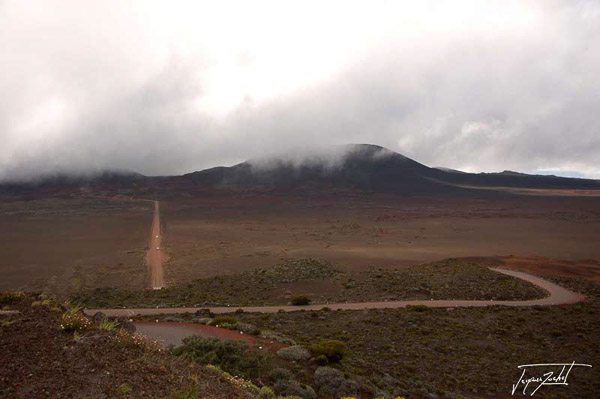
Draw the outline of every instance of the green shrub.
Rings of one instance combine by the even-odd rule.
[[[307,296],[298,296],[291,299],[291,304],[295,306],[301,306],[310,305],[311,301]]]
[[[8,291],[4,291],[0,292],[0,305],[5,305],[14,303],[18,301],[24,297],[25,296],[24,292],[20,291],[12,290],[6,290]]]
[[[196,399],[198,396],[198,384],[196,380],[195,382],[186,386],[182,388],[176,389],[170,394],[173,399]]]
[[[315,363],[319,366],[325,366],[329,364],[329,362],[328,358],[324,355],[320,355],[315,358]]]
[[[123,329],[119,329],[114,336],[115,341],[118,346],[123,348],[140,349],[150,351],[161,351],[162,347],[159,341],[153,340],[142,334],[128,331]]]
[[[180,356],[184,355],[202,365],[213,365],[234,376],[241,376],[247,379],[255,379],[264,374],[269,372],[273,367],[273,357],[267,352],[251,347],[244,342],[238,341],[221,341],[214,338],[208,339],[197,336],[192,336],[184,339],[182,345],[173,349],[173,354]]]
[[[213,318],[209,324],[209,325],[214,326],[230,326],[235,324],[239,321],[234,317],[230,316],[218,316],[214,318]]]
[[[292,397],[296,398],[307,399],[315,399],[317,395],[313,388],[307,385],[301,384],[294,380],[278,380],[274,386],[274,390],[276,394],[286,398]]]
[[[40,300],[42,301],[37,300],[32,302],[31,305],[32,307],[45,306],[49,306],[51,305],[51,301],[48,299],[44,299],[46,300]]]
[[[407,310],[415,312],[426,312],[430,310],[430,309],[428,306],[424,305],[408,305],[407,308]]]
[[[324,339],[313,345],[312,345],[311,349],[316,356],[325,356],[329,362],[334,363],[340,362],[344,355],[346,350],[344,342],[338,340]]]
[[[133,389],[132,388],[131,386],[125,383],[123,383],[115,388],[115,392],[120,395],[125,395],[131,393]]]
[[[102,330],[111,331],[115,329],[119,324],[119,322],[117,321],[111,321],[107,319],[103,319],[105,320],[101,320],[98,324],[98,329]]]
[[[62,315],[60,325],[60,329],[67,332],[73,332],[82,331],[88,329],[92,326],[92,322],[81,312],[82,307],[74,305],[72,306],[68,306],[67,311]]]
[[[292,379],[293,376],[291,372],[287,369],[279,367],[275,368],[270,374],[270,378],[275,381]]]
[[[278,356],[284,359],[292,361],[304,361],[309,360],[311,356],[308,350],[304,346],[298,345],[293,346],[285,347],[278,350],[277,353]]]
[[[260,388],[259,394],[259,398],[262,399],[273,399],[275,398],[275,394],[273,390],[269,387],[268,386],[264,386]]]

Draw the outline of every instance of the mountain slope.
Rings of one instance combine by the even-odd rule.
[[[106,172],[91,176],[59,176],[26,183],[0,184],[0,194],[16,194],[31,193],[37,196],[49,194],[95,190],[111,193],[120,190],[123,195],[172,197],[182,195],[191,195],[195,192],[216,189],[231,189],[235,190],[327,192],[347,189],[401,194],[440,195],[451,193],[465,193],[471,188],[489,188],[494,187],[548,189],[573,189],[600,190],[600,180],[569,178],[553,176],[531,175],[516,172],[486,173],[473,174],[440,167],[431,168],[395,152],[379,146],[366,144],[354,144],[343,146],[326,148],[302,154],[294,153],[254,159],[229,167],[216,167],[179,176],[161,177],[148,177],[134,173]]]
[[[199,185],[236,188],[257,189],[348,188],[385,192],[404,193],[444,193],[464,190],[461,186],[490,187],[545,188],[552,189],[600,189],[600,181],[588,179],[577,179],[552,176],[530,175],[515,172],[487,173],[474,174],[442,168],[431,168],[395,152],[376,145],[356,144],[335,148],[330,151],[302,158],[284,157],[274,157],[249,161],[230,167],[218,167],[188,174],[181,177],[181,181]]]
[[[298,159],[279,157],[251,160],[228,168],[220,167],[184,175],[182,179],[198,184],[231,187],[283,189],[322,188],[351,188],[389,192],[426,191],[436,188],[440,190],[447,189],[441,184],[432,180],[432,169],[413,160],[379,146],[359,144],[335,148],[331,151]]]

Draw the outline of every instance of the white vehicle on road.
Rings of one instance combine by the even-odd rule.
[[[160,248],[158,247],[156,247],[156,250],[160,250]]]

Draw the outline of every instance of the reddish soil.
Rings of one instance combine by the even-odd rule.
[[[550,259],[538,256],[515,256],[511,257],[504,257],[498,258],[503,264],[507,268],[525,271],[533,274],[564,277],[578,277],[587,279],[591,281],[595,281],[600,282],[600,261],[592,259],[570,261]]]
[[[136,331],[160,342],[166,345],[172,345],[179,346],[184,338],[194,335],[198,335],[207,338],[216,338],[224,340],[233,340],[246,342],[250,345],[256,344],[256,339],[240,332],[196,323],[174,322],[135,322]]]

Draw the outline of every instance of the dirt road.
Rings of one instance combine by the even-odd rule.
[[[160,289],[164,287],[164,276],[162,262],[164,257],[161,245],[160,208],[159,201],[154,201],[154,214],[149,243],[149,247],[146,258],[149,279],[151,288],[156,289]]]
[[[339,309],[346,310],[402,308],[412,305],[424,305],[430,307],[484,307],[498,305],[511,306],[557,305],[574,303],[584,300],[585,296],[568,290],[560,286],[538,277],[526,273],[510,270],[495,268],[490,268],[494,271],[527,281],[548,291],[550,295],[542,299],[519,301],[445,300],[434,300],[428,301],[424,300],[404,301],[319,304],[304,306],[253,306],[239,307],[235,306],[229,307],[173,308],[104,309],[89,309],[84,312],[92,316],[95,312],[100,311],[111,317],[157,314],[193,313],[201,309],[207,309],[216,314],[230,313],[240,309],[247,312],[275,313],[281,310],[287,311],[310,310],[319,310],[325,307],[335,310]]]

